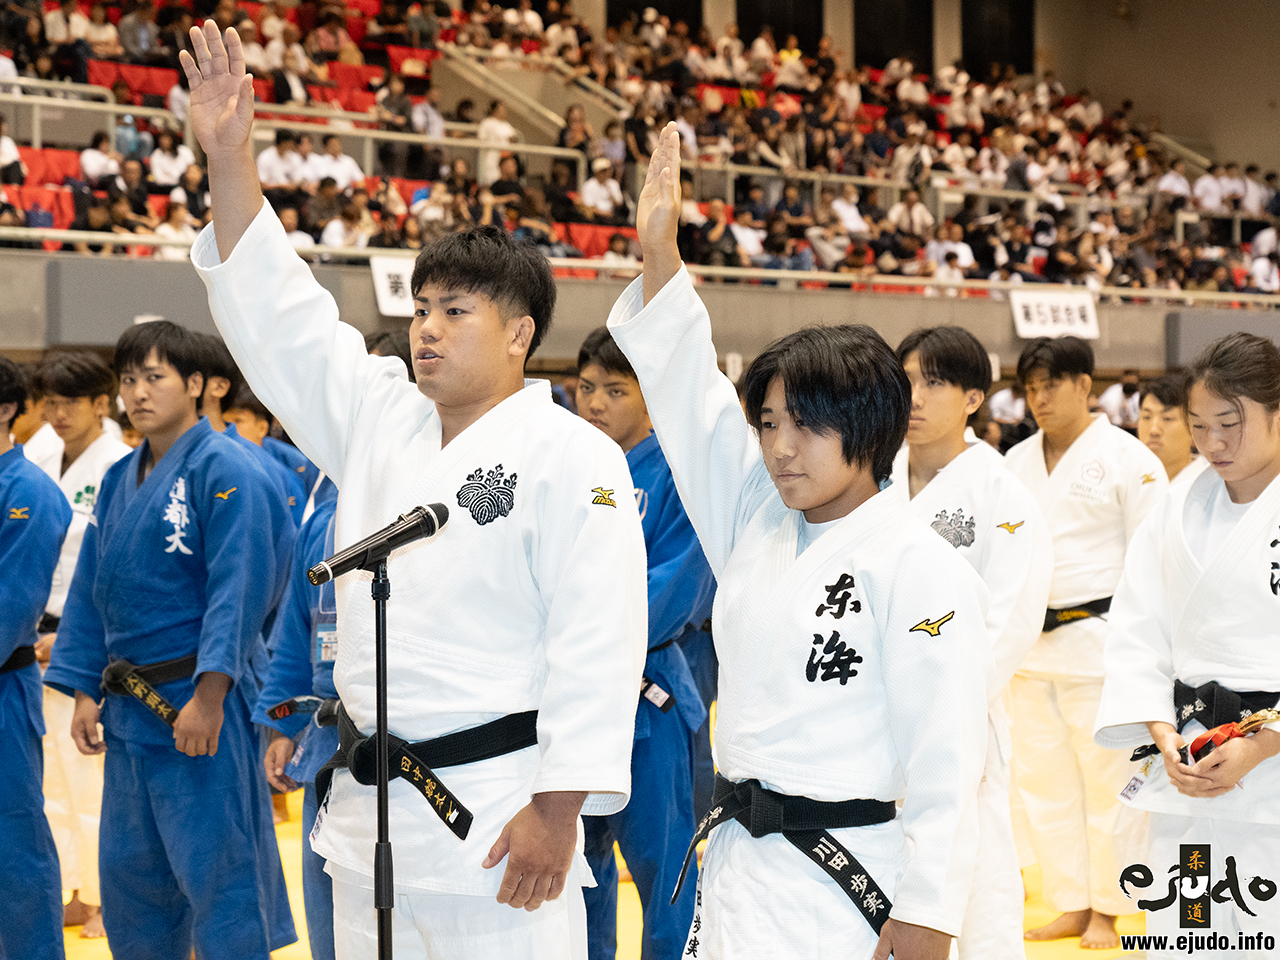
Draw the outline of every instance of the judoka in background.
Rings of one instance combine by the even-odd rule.
[[[26,408],[28,395],[25,378],[15,363],[0,356],[0,572],[0,735],[0,835],[4,835],[5,867],[0,873],[0,957],[4,960],[61,960],[63,955],[61,886],[57,852],[44,810],[41,737],[45,730],[40,689],[40,669],[35,660],[36,628],[46,602],[63,539],[72,518],[71,508],[55,483],[24,458],[22,447],[12,444],[9,431],[17,414]]]
[[[1280,762],[1280,723],[1269,723],[1252,736],[1229,740],[1191,765],[1182,762],[1177,750],[1210,728],[1280,702],[1280,648],[1275,639],[1280,602],[1280,352],[1273,342],[1240,332],[1213,343],[1191,364],[1188,408],[1191,436],[1209,467],[1188,483],[1178,483],[1162,497],[1131,542],[1113,607],[1105,654],[1105,682],[1094,735],[1098,743],[1126,756],[1131,749],[1154,741],[1159,754],[1147,757],[1122,795],[1128,805],[1150,813],[1151,845],[1144,859],[1150,882],[1128,884],[1129,897],[1162,903],[1147,913],[1148,934],[1225,933],[1235,956],[1274,957],[1260,942],[1242,949],[1240,935],[1277,934],[1280,926]],[[1203,927],[1186,929],[1199,896],[1180,896],[1163,905],[1175,877],[1182,892],[1204,886]],[[1193,688],[1184,709],[1175,713],[1174,682]],[[1199,848],[1203,858],[1197,866],[1185,863],[1183,844]],[[1234,694],[1243,694],[1250,705],[1241,707]]]
[[[99,855],[105,928],[114,957],[186,956],[193,946],[207,960],[261,958],[296,939],[279,859],[257,733],[250,722],[251,658],[263,643],[260,630],[276,589],[278,545],[292,523],[264,473],[241,446],[215,433],[195,409],[203,386],[201,345],[192,332],[161,320],[130,328],[116,345],[115,364],[127,413],[147,441],[108,470],[85,535],[45,682],[76,699],[71,733],[82,753],[106,753]],[[155,687],[179,713],[172,729],[137,697],[108,695],[99,711],[101,673],[116,658],[143,666],[193,654],[197,657],[194,674]]]
[[[613,960],[617,952],[616,938],[618,877],[613,845],[615,838],[638,890],[643,910],[642,960],[677,960],[683,952],[694,909],[695,884],[687,882],[674,906],[669,901],[695,828],[693,787],[694,737],[708,715],[687,662],[681,639],[699,631],[710,610],[715,585],[707,561],[679,498],[670,470],[652,428],[636,374],[604,326],[589,334],[578,354],[576,402],[578,414],[619,444],[626,454],[645,537],[648,571],[649,647],[644,670],[645,683],[639,695],[631,767],[632,782],[641,788],[624,809],[610,816],[585,818],[585,853],[597,884],[586,892],[590,960]]]

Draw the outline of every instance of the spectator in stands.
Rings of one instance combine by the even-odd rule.
[[[400,249],[403,240],[401,228],[396,218],[392,217],[386,217],[381,220],[375,233],[369,239],[366,246],[377,249]],[[417,225],[417,221],[413,218],[406,218],[405,222]]]
[[[1098,405],[1107,415],[1112,424],[1136,435],[1140,409],[1140,371],[1136,369],[1124,369],[1119,381],[1108,386],[1098,398]]]
[[[499,99],[490,102],[488,114],[479,125],[476,135],[477,139],[505,146],[517,140],[517,132],[507,119],[507,108],[505,102]],[[493,149],[480,151],[477,174],[478,183],[485,187],[497,180],[499,174],[498,165],[501,154],[501,150]]]
[[[321,235],[320,245],[331,247],[349,247],[362,248],[368,245],[369,234],[360,229],[361,212],[353,203],[347,203],[342,208],[339,216],[328,222]]]
[[[574,103],[569,106],[565,114],[565,124],[558,134],[558,146],[570,149],[577,149],[587,155],[591,155],[594,136],[592,128],[586,119],[585,110],[581,104]]]
[[[1086,132],[1091,132],[1100,125],[1103,119],[1102,105],[1092,100],[1087,90],[1083,89],[1079,92],[1077,101],[1065,110],[1061,118],[1065,121],[1077,120]]]
[[[113,232],[133,234],[148,231],[158,225],[159,221],[148,213],[142,216],[136,215],[131,208],[128,198],[121,194],[117,194],[113,197],[109,197],[108,204]]]
[[[850,245],[841,261],[834,268],[837,272],[853,274],[863,276],[873,276],[877,271],[874,252],[869,245],[861,241],[854,241]]]
[[[304,45],[307,53],[312,57],[320,61],[332,61],[338,59],[339,53],[348,46],[353,46],[350,35],[345,29],[345,19],[339,10],[330,10],[322,16],[320,24],[307,38]]]
[[[148,200],[151,191],[145,178],[145,170],[141,162],[135,159],[125,160],[121,167],[121,174],[119,180],[111,184],[108,190],[109,197],[114,201],[118,197],[123,197],[128,201],[131,211],[138,216],[150,216],[151,212]]]
[[[416,48],[435,49],[440,28],[438,14],[432,2],[426,2],[410,8],[406,22],[409,28],[409,43]]]
[[[58,72],[79,83],[87,83],[87,62],[90,52],[86,38],[90,21],[78,8],[78,0],[60,0],[59,6],[43,15],[46,40],[54,46],[55,66]]]
[[[613,176],[612,163],[606,158],[600,157],[592,161],[591,168],[593,176],[582,186],[578,203],[579,210],[584,218],[591,222],[609,224],[626,223],[627,207],[620,186]]]
[[[0,185],[7,184],[21,185],[25,183],[27,171],[14,141],[8,134],[8,125],[6,116],[0,115]]]
[[[811,205],[801,197],[799,185],[789,180],[784,186],[782,198],[776,204],[772,212],[774,216],[779,217],[786,227],[787,234],[792,238],[801,239],[805,236],[805,231],[814,224],[813,211]]]
[[[306,193],[313,193],[324,175],[322,167],[321,155],[314,151],[312,138],[309,133],[303,133],[298,135],[298,149],[299,185]]]
[[[33,15],[25,19],[23,32],[13,46],[13,60],[16,68],[23,76],[36,77],[41,71],[37,67],[37,62],[43,55],[49,62],[45,72],[52,73],[52,59],[49,54],[49,47],[41,17]]]
[[[554,14],[548,8],[548,24],[543,35],[543,51],[552,56],[557,56],[571,63],[576,63],[580,58],[578,35],[570,18]]]
[[[143,158],[148,158],[154,147],[154,138],[150,131],[145,128],[145,121],[141,121],[130,113],[117,115],[114,133],[114,148],[121,156]],[[135,105],[134,97],[127,82],[122,79],[116,81],[112,86],[112,92],[117,104],[131,106]]]
[[[94,196],[84,207],[68,228],[74,231],[86,231],[110,234],[114,232],[108,200]],[[71,250],[86,255],[110,256],[116,250],[112,243],[92,243],[84,241],[77,241],[63,245],[63,251]]]
[[[195,221],[203,223],[209,219],[209,194],[204,170],[200,165],[192,163],[186,170],[180,183],[170,193],[170,200],[181,203]]]
[[[251,18],[246,17],[238,23],[236,28],[241,41],[246,70],[252,73],[256,77],[265,77],[269,71],[268,62],[265,49],[259,40],[257,27]]]
[[[194,22],[191,13],[182,6],[168,6],[156,12],[156,24],[159,29],[159,37],[160,45],[165,52],[164,66],[175,69],[181,74],[178,56],[180,51],[193,52],[190,37],[190,29]]]
[[[119,175],[121,156],[110,147],[110,138],[106,132],[100,131],[93,135],[90,147],[80,153],[81,172],[86,183],[97,189],[105,189]]]
[[[328,224],[341,215],[343,208],[349,203],[348,199],[342,196],[338,183],[332,176],[325,176],[320,180],[316,194],[307,200],[304,210],[304,220],[309,231],[316,237],[320,237]]]
[[[120,42],[116,26],[108,21],[106,4],[95,2],[90,9],[89,22],[84,35],[94,59],[113,60],[123,58],[125,51]]]
[[[1280,292],[1280,253],[1273,251],[1266,256],[1254,258],[1251,269],[1251,291],[1256,292],[1274,294]]]
[[[315,239],[308,233],[299,229],[299,217],[297,209],[292,207],[284,207],[279,212],[279,218],[290,244],[300,253],[315,246]]]
[[[392,74],[385,88],[385,94],[377,105],[376,112],[380,125],[380,129],[396,133],[412,133],[411,118],[414,106],[407,94],[403,77],[398,74]],[[378,157],[385,176],[403,177],[406,171],[409,143],[401,141],[378,143]]]
[[[285,205],[295,205],[301,201],[298,188],[301,173],[296,134],[288,130],[277,130],[274,145],[266,148],[257,155],[256,164],[264,195],[275,209]]]
[[[170,59],[173,53],[162,45],[159,28],[156,23],[155,9],[151,0],[143,0],[132,12],[122,17],[118,25],[118,36],[129,62],[145,65],[163,65]]]
[[[267,0],[263,3],[258,24],[258,31],[262,40],[269,42],[282,36],[287,20],[280,15],[279,8],[274,0]]]
[[[356,185],[364,182],[365,175],[357,161],[343,152],[341,138],[336,134],[327,134],[324,139],[324,153],[317,156],[316,168],[321,178],[332,178],[336,183],[339,191],[346,192]]]
[[[543,22],[541,16],[533,9],[531,0],[519,0],[518,6],[506,10],[504,14],[504,20],[520,38],[539,39],[543,33]]]
[[[194,154],[185,144],[180,142],[176,133],[168,128],[160,130],[156,138],[156,145],[149,158],[152,179],[157,192],[168,193],[177,186],[186,170],[195,162]]]
[[[395,0],[383,0],[380,11],[368,24],[366,41],[386,45],[390,44],[407,45],[409,38],[409,28],[399,3]]]
[[[890,229],[900,234],[911,234],[918,238],[926,237],[933,228],[935,221],[933,216],[921,201],[917,190],[909,190],[903,199],[892,206],[888,212],[887,218]]]
[[[1197,179],[1192,189],[1192,195],[1199,211],[1207,213],[1220,213],[1225,212],[1222,178],[1226,169],[1220,164],[1213,164],[1209,171]]]
[[[155,228],[155,235],[168,239],[183,240],[193,244],[198,233],[190,222],[189,214],[184,205],[171,199],[166,205],[165,220]],[[189,248],[168,246],[157,247],[156,258],[165,260],[182,261],[189,259]]]
[[[518,168],[518,160],[513,156],[504,156],[499,164],[500,176],[490,187],[490,191],[494,198],[495,207],[503,208],[510,206],[518,206],[523,198],[524,188],[521,183]]]
[[[695,244],[698,262],[704,265],[741,267],[750,265],[750,261],[739,246],[735,231],[729,221],[724,200],[717,198],[709,202],[707,220],[699,229]]]

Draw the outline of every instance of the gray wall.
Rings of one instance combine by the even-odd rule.
[[[1118,0],[1036,0],[1036,54],[1038,71],[1053,69],[1072,92],[1083,85],[1110,110],[1126,98],[1135,101],[1134,117],[1143,121],[1157,115],[1165,133],[1213,145],[1213,158],[1280,169],[1280,139],[1276,135],[1280,114],[1280,74],[1274,68],[1277,41],[1280,37],[1280,4],[1273,0],[1224,0],[1215,4],[1182,0],[1124,0],[1129,16],[1117,17]]]
[[[95,258],[72,255],[5,251],[0,254],[0,350],[36,350],[52,344],[111,345],[138,315],[157,315],[210,333],[214,330],[203,285],[188,263]],[[807,290],[703,282],[698,289],[711,314],[719,352],[738,352],[749,360],[771,341],[804,325],[856,322],[873,325],[894,345],[917,326],[957,324],[972,330],[1009,367],[1021,350],[1006,303],[982,299],[923,298],[905,294],[877,294],[839,290]],[[1095,344],[1100,369],[1162,368],[1165,358],[1165,307],[1101,304],[1098,309],[1102,336]],[[603,323],[625,282],[561,279],[556,321],[538,355],[543,362],[572,360],[588,331]],[[343,318],[364,331],[403,325],[407,320],[381,317],[377,312],[371,279],[367,267],[320,265],[312,268],[319,281],[334,295]],[[1244,322],[1256,315],[1211,311],[1221,332],[1225,320]]]

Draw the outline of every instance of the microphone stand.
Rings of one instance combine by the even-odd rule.
[[[389,783],[387,684],[387,604],[391,591],[385,555],[374,563],[374,574],[371,590],[374,605],[376,696],[376,763],[377,837],[374,856],[374,903],[377,916],[378,960],[392,960],[392,915],[394,895],[392,849],[389,837],[388,787]]]

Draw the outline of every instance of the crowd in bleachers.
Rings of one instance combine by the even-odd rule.
[[[467,99],[446,110],[428,78],[437,43],[450,42],[490,55],[539,52],[564,59],[580,76],[608,87],[631,104],[630,116],[594,130],[580,107],[570,107],[557,143],[587,154],[590,178],[574,185],[571,164],[556,162],[549,177],[528,178],[520,159],[497,149],[447,165],[436,145],[380,142],[376,170],[363,170],[338,142],[285,134],[258,159],[268,197],[291,218],[298,245],[415,247],[451,230],[495,222],[541,244],[549,255],[601,254],[626,226],[655,132],[672,119],[680,129],[686,159],[770,168],[771,176],[737,176],[732,204],[700,197],[688,183],[681,243],[686,260],[703,264],[888,275],[1271,293],[1280,291],[1275,220],[1280,211],[1275,174],[1227,163],[1189,180],[1183,162],[1162,150],[1126,102],[1110,112],[1082,90],[1071,96],[1051,72],[1036,80],[995,64],[986,77],[971,77],[959,62],[927,77],[902,55],[880,69],[847,66],[825,37],[811,54],[788,36],[780,48],[768,27],[748,43],[731,23],[718,38],[649,10],[595,37],[566,1],[549,0],[542,15],[526,0],[508,8],[476,0],[455,11],[446,4],[364,0],[357,4],[198,0],[192,5],[140,3],[123,7],[31,0],[9,5],[0,34],[0,66],[28,75],[87,79],[110,87],[117,103],[163,105],[185,118],[185,80],[175,66],[194,15],[239,28],[259,100],[366,112],[381,129],[444,137],[446,120],[477,124],[473,135],[506,147],[518,138],[501,101],[478,107]],[[198,164],[177,135],[126,114],[80,156],[80,171],[64,175],[100,192],[53,211],[54,224],[121,233],[196,230],[208,218]],[[0,223],[32,222],[22,183],[33,186],[23,149],[0,138],[0,184],[19,184],[0,212]],[[972,196],[941,223],[921,198],[928,189],[951,187],[1021,191],[1030,200]],[[913,186],[910,192],[796,179],[800,172],[849,174]],[[1242,215],[1241,244],[1233,244],[1230,221],[1208,217],[1184,232],[1175,228],[1180,210]],[[48,210],[36,197],[34,225],[46,225]]]

